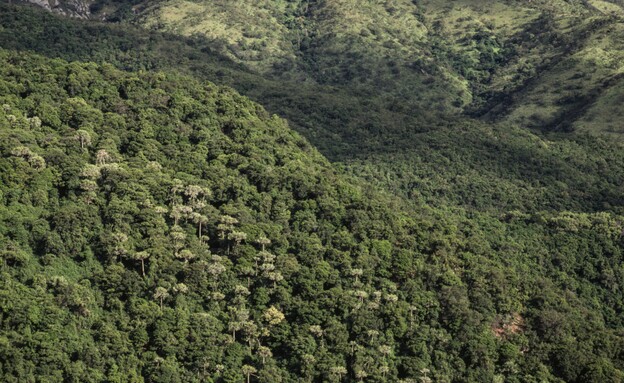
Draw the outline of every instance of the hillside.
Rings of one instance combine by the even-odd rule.
[[[570,129],[576,120],[589,119],[598,113],[578,109],[577,105],[599,103],[614,98],[605,91],[619,83],[622,62],[620,40],[623,10],[617,1],[495,1],[487,3],[465,0],[455,2],[398,0],[382,2],[355,1],[235,2],[170,0],[155,2],[141,8],[135,21],[145,27],[186,35],[203,35],[216,43],[222,53],[256,71],[283,79],[373,89],[388,99],[401,98],[401,107],[424,107],[449,113],[467,111],[480,114],[487,111],[490,116],[542,129]],[[613,122],[597,121],[606,131],[613,130]]]
[[[89,4],[90,21],[62,18],[32,7],[0,4],[0,329],[0,380],[62,382],[621,382],[624,378],[623,206],[624,156],[621,143],[599,132],[618,100],[617,65],[616,50],[618,17],[603,13],[619,10],[615,2],[495,1],[485,10],[479,2],[459,1],[453,8],[441,3],[325,1],[313,2],[173,2],[112,1]],[[578,77],[584,91],[613,76],[584,109],[550,98],[572,67],[585,74],[580,64],[598,48],[605,52],[594,74]],[[540,95],[563,109],[580,112],[564,121],[577,131],[522,117],[532,109],[522,103]],[[467,40],[463,34],[485,28],[497,34]],[[253,40],[270,29],[270,42]],[[415,66],[408,61],[420,54],[424,61]],[[483,61],[486,49],[497,57]],[[552,80],[553,88],[538,88]]]
[[[188,1],[184,0],[130,1],[99,0],[89,1],[60,2],[56,7],[62,12],[71,14],[76,7],[94,10],[88,16],[95,19],[124,20],[146,28],[180,35],[206,38],[212,50],[262,76],[299,84],[331,85],[394,112],[417,111],[436,111],[446,116],[465,113],[492,121],[503,121],[543,131],[575,131],[605,134],[611,139],[620,137],[617,102],[622,96],[622,50],[620,44],[624,11],[619,1],[491,1],[487,3],[469,0],[446,2],[431,0],[415,2],[408,0],[376,2],[353,0],[327,1]]]
[[[442,115],[429,109],[407,109],[399,98],[391,106],[368,96],[372,93],[339,86],[293,83],[264,77],[218,54],[208,42],[199,38],[184,39],[171,35],[145,31],[122,24],[90,23],[57,18],[32,9],[4,7],[0,13],[0,43],[7,48],[32,50],[52,57],[113,63],[120,68],[134,70],[175,70],[234,87],[284,117],[319,150],[333,161],[340,161],[349,169],[400,196],[441,206],[450,204],[494,213],[517,209],[530,212],[545,210],[568,210],[592,212],[607,209],[620,212],[624,202],[620,190],[624,160],[620,145],[595,136],[561,134],[541,136],[526,131],[525,127],[506,123],[492,124],[457,116]]]
[[[620,219],[607,214],[585,215],[565,214],[537,219],[516,214],[495,222],[482,216],[482,222],[425,209],[414,219],[392,207],[398,203],[337,174],[321,156],[280,120],[228,89],[162,73],[126,74],[103,65],[68,63],[4,51],[2,55],[1,167],[2,225],[1,373],[5,382],[44,379],[48,381],[171,381],[240,381],[249,370],[261,381],[355,378],[365,372],[369,381],[423,377],[451,381],[530,376],[584,379],[617,373],[620,319],[608,308],[619,301]],[[591,244],[596,269],[589,274],[582,250]],[[551,252],[567,242],[564,264]],[[605,304],[594,314],[593,299],[599,299]],[[524,237],[546,236],[537,243]],[[578,263],[571,258],[580,249]],[[521,358],[529,349],[533,358]],[[559,360],[562,353],[573,359]]]

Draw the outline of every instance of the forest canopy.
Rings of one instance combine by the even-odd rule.
[[[0,177],[0,231],[2,260],[0,370],[4,381],[241,381],[245,378],[266,382],[311,380],[366,381],[429,379],[437,381],[511,380],[599,381],[598,376],[619,376],[621,338],[621,219],[610,214],[509,214],[496,220],[477,216],[470,219],[431,208],[410,215],[402,202],[333,169],[326,160],[282,120],[228,88],[160,72],[123,73],[106,64],[72,63],[3,50],[0,55]]]
[[[531,131],[510,121],[495,122],[443,111],[459,107],[432,85],[431,105],[391,85],[404,79],[407,87],[429,75],[436,62],[420,62],[421,70],[401,78],[404,62],[382,70],[383,91],[375,95],[359,82],[376,62],[365,62],[353,72],[340,71],[345,63],[323,51],[350,41],[344,23],[330,23],[350,2],[321,2],[312,11],[320,23],[303,28],[337,28],[342,34],[303,37],[300,48],[309,48],[305,69],[322,78],[323,68],[333,69],[325,83],[297,80],[302,67],[292,67],[286,79],[264,74],[247,65],[244,51],[233,61],[223,47],[206,38],[143,30],[121,22],[134,16],[129,6],[121,7],[112,24],[64,19],[29,7],[0,4],[0,294],[0,381],[7,382],[519,382],[621,382],[624,378],[623,209],[624,153],[619,142],[595,134]],[[444,70],[473,77],[476,100],[490,79],[496,84],[498,65],[518,62],[502,37],[483,32],[468,53],[496,51],[497,56],[478,65],[461,55],[465,48],[439,45],[449,21],[431,35],[434,59],[444,58]],[[559,66],[559,48],[572,46],[569,39],[613,20],[591,19],[572,35],[563,34],[551,13],[528,23],[531,33],[544,29],[537,42],[555,41],[552,68]],[[386,24],[372,48],[392,52],[396,25]],[[398,0],[375,16],[383,21],[414,4]],[[407,25],[429,25],[425,13],[402,16]],[[263,6],[288,3],[286,16],[309,10],[290,2],[262,2]],[[411,34],[402,42],[425,44],[424,37]],[[359,41],[373,41],[375,34],[357,31]],[[297,18],[288,18],[289,34],[299,29]],[[242,2],[221,4],[236,13]],[[530,75],[527,69],[513,85],[520,86]],[[276,56],[257,62],[258,67],[274,63]],[[357,10],[363,13],[381,9],[375,4]],[[103,9],[124,2],[98,2]],[[583,7],[569,1],[570,13]],[[314,37],[333,44],[314,45]],[[436,83],[450,80],[438,75]]]

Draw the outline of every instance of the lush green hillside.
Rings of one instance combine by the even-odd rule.
[[[397,283],[372,271],[377,267],[388,269],[397,261],[391,255],[401,248],[412,262],[419,247],[415,244],[413,221],[391,212],[390,202],[338,177],[325,160],[282,121],[228,89],[162,73],[124,74],[109,67],[44,60],[38,57],[1,52],[1,81],[2,225],[1,369],[3,381],[204,381],[209,380],[240,381],[252,365],[261,381],[298,381],[297,377],[341,375],[365,368],[372,377],[382,365],[367,364],[379,346],[395,349],[395,335],[388,337],[382,320],[373,344],[365,329],[370,318],[362,306],[377,303],[380,317],[390,315],[405,333],[408,304],[403,297],[398,301]],[[355,354],[347,354],[348,342],[369,342]],[[398,366],[392,362],[392,370],[382,373],[396,375]],[[395,358],[385,353],[386,364]]]
[[[341,161],[349,168],[397,194],[444,206],[449,204],[492,211],[495,215],[502,211],[517,209],[528,211],[571,209],[577,211],[620,210],[623,202],[620,190],[624,162],[621,147],[597,138],[564,135],[541,137],[513,125],[490,125],[457,117],[441,116],[429,110],[406,108],[398,98],[392,103],[379,102],[369,91],[357,91],[352,88],[310,84],[304,85],[264,78],[243,68],[211,50],[209,42],[201,39],[183,40],[174,36],[146,32],[123,25],[113,25],[66,20],[30,9],[4,7],[0,15],[0,40],[5,47],[33,50],[51,56],[74,60],[106,61],[124,69],[141,70],[163,69],[181,71],[229,85],[261,102],[271,110],[288,118],[294,128],[304,135],[330,159]]]
[[[284,81],[332,85],[333,89],[312,86],[305,91],[295,89],[295,94],[310,104],[322,99],[321,104],[295,110],[276,109],[298,125],[322,152],[402,195],[423,199],[429,203],[453,203],[480,209],[571,209],[583,211],[620,208],[622,200],[618,185],[621,174],[621,147],[604,143],[612,137],[587,137],[586,133],[606,132],[619,139],[618,102],[622,97],[622,50],[620,45],[622,10],[618,2],[548,1],[506,1],[482,2],[466,0],[453,2],[396,0],[389,2],[350,1],[234,2],[170,0],[155,3],[138,11],[136,24],[184,35],[204,35],[217,42],[211,47],[257,73]],[[567,132],[545,137],[521,132],[528,127],[543,132]],[[256,40],[258,36],[267,36],[267,41],[281,41],[279,49]],[[467,114],[489,121],[484,124],[461,117]],[[257,99],[271,105],[264,93]],[[329,127],[330,135],[317,135]],[[214,26],[226,22],[227,28]]]
[[[150,32],[130,25],[67,20],[30,7],[0,6],[0,156],[0,381],[91,382],[281,382],[620,382],[624,378],[623,261],[624,152],[621,145],[592,132],[609,129],[606,119],[615,119],[620,86],[617,80],[617,17],[604,15],[615,3],[498,1],[485,10],[480,2],[360,2],[149,2],[96,2],[91,13],[175,33]],[[561,109],[550,116],[559,124],[538,122],[530,127],[547,130],[578,127],[576,134],[527,131],[529,100],[539,97]],[[571,80],[592,103],[559,101],[554,95],[575,69],[584,75]],[[236,88],[289,120],[272,116],[256,103],[206,79]],[[561,119],[562,110],[580,112]],[[258,36],[270,30],[271,39],[264,41]],[[597,70],[588,75],[589,57]],[[186,19],[190,9],[202,18]]]
[[[586,113],[577,111],[577,104],[593,103],[619,76],[621,70],[620,28],[624,12],[617,1],[491,1],[487,3],[469,0],[446,2],[433,0],[418,2],[403,0],[376,2],[351,0],[310,2],[306,1],[242,1],[234,2],[169,0],[149,3],[145,8],[140,6],[136,22],[147,27],[188,36],[199,34],[213,40],[222,53],[254,70],[284,79],[373,89],[388,98],[401,97],[401,107],[424,106],[450,113],[466,110],[481,113],[488,111],[493,118],[502,113],[511,121],[540,128],[560,129]],[[569,111],[576,111],[571,119]]]
[[[99,0],[78,2],[91,6],[94,17],[117,21],[122,19],[150,29],[206,39],[210,49],[266,78],[278,79],[282,83],[330,85],[352,97],[356,95],[387,112],[409,112],[436,111],[446,116],[463,113],[547,131],[576,131],[605,133],[619,139],[622,128],[617,124],[618,108],[614,107],[622,96],[622,58],[621,40],[624,11],[619,1],[501,1],[484,2],[469,0],[447,2],[432,0],[421,1],[399,0],[376,2],[353,0],[313,1],[188,1],[184,0],[132,1]],[[351,130],[363,120],[349,121]],[[314,94],[329,92],[312,86]]]
[[[411,379],[450,381],[603,381],[621,376],[621,288],[621,217],[605,213],[591,215],[570,213],[531,215],[513,211],[498,218],[455,210],[423,208],[416,211],[336,173],[323,158],[283,122],[232,91],[187,78],[159,73],[126,74],[104,65],[71,63],[4,51],[0,54],[0,130],[2,281],[0,298],[0,370],[4,381],[213,381],[240,382],[248,372],[254,381],[376,381]]]

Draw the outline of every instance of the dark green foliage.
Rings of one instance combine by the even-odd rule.
[[[581,135],[555,134],[541,137],[513,125],[493,125],[437,112],[425,100],[411,102],[407,94],[400,97],[391,96],[357,85],[325,86],[267,78],[254,73],[218,54],[214,43],[200,37],[185,38],[133,28],[126,24],[106,24],[63,19],[35,9],[0,5],[0,40],[3,47],[35,51],[48,56],[74,60],[108,62],[119,68],[133,70],[176,70],[230,86],[260,102],[270,110],[286,117],[293,126],[328,158],[344,163],[349,171],[404,197],[434,205],[456,205],[482,211],[519,210],[532,212],[542,210],[600,211],[606,209],[621,212],[622,200],[619,190],[624,168],[621,146],[606,142],[604,138]],[[543,32],[540,38],[562,40],[563,36],[553,35],[551,16],[544,15],[532,23],[509,44],[522,46],[524,50],[537,49],[525,34]],[[459,52],[449,52],[448,44],[439,43],[439,59],[453,66]],[[47,124],[59,124],[59,110],[44,110],[45,102],[37,110]],[[470,38],[480,46],[492,47],[495,38],[483,31]],[[131,85],[125,84],[119,89],[106,91],[93,97],[103,97],[112,91],[126,92]],[[555,46],[581,41],[571,35]],[[72,78],[68,91],[79,91],[77,79]],[[591,26],[583,25],[576,34],[584,35]],[[168,97],[165,93],[153,96],[166,103]],[[517,59],[519,53],[509,51],[508,59]],[[261,187],[271,187],[275,178],[266,181]],[[249,173],[259,172],[251,165]],[[605,24],[601,18],[596,23]]]
[[[423,103],[412,104],[357,86],[369,69],[356,56],[345,62],[325,54],[325,46],[301,40],[310,69],[336,66],[327,81],[341,86],[291,83],[262,77],[213,53],[211,41],[147,32],[126,26],[70,21],[30,9],[0,5],[0,38],[4,49],[0,55],[0,381],[242,382],[361,381],[518,382],[553,381],[586,382],[621,381],[624,368],[622,326],[622,168],[622,147],[595,137],[538,136],[513,126],[496,126],[455,117],[439,117]],[[472,79],[477,92],[504,56],[515,57],[494,35],[485,30],[466,41],[483,58],[476,65],[454,50],[438,44],[433,51],[445,64]],[[296,128],[327,155],[346,163],[340,172],[283,121],[231,89],[155,69],[179,71],[232,86],[288,117]],[[129,7],[120,7],[114,21],[129,17]],[[19,51],[100,64],[55,60]],[[399,66],[383,71],[384,76],[406,69]],[[553,21],[539,18],[537,26]]]
[[[440,207],[407,214],[412,209],[339,174],[302,138],[288,129],[285,122],[229,89],[162,72],[126,74],[106,65],[69,63],[2,50],[0,111],[2,280],[0,292],[0,371],[4,381],[134,381],[139,382],[242,381],[249,372],[254,381],[355,381],[366,374],[368,381],[429,378],[439,381],[524,381],[538,377],[580,382],[620,375],[621,319],[621,218],[608,214],[528,214],[511,212],[497,220],[486,214],[465,215]]]

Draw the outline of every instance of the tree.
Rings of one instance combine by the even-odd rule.
[[[253,343],[257,340],[259,335],[260,335],[258,327],[253,321],[249,320],[242,322],[242,329],[244,333],[250,352],[251,352]]]
[[[92,203],[97,197],[96,191],[98,190],[98,186],[96,182],[92,180],[88,179],[83,179],[80,184],[80,188],[84,193],[84,199],[86,204],[88,205]]]
[[[316,337],[321,338],[322,338],[325,332],[324,331],[320,325],[311,325],[309,328],[310,333]]]
[[[232,231],[232,232],[228,234],[228,239],[233,242],[236,246],[240,245],[247,237],[247,234],[243,232],[237,231]],[[228,254],[229,252],[229,244],[228,246]]]
[[[226,239],[228,233],[232,231],[235,225],[238,224],[238,220],[236,218],[226,215],[222,216],[221,215],[219,226],[218,224],[217,229],[219,232],[219,238],[223,240]]]
[[[157,287],[153,295],[154,299],[155,299],[159,300],[161,311],[163,307],[163,300],[169,297],[169,293],[167,289],[163,287]]]
[[[236,341],[236,332],[241,330],[244,326],[245,322],[249,321],[250,314],[248,310],[244,308],[236,307],[229,307],[228,309],[230,313],[230,320],[228,324],[229,331],[232,331],[232,335],[233,341]]]
[[[75,135],[74,138],[80,143],[81,149],[83,149],[91,145],[91,136],[89,132],[85,130],[81,129],[77,130]]]
[[[367,335],[370,337],[368,341],[372,343],[379,334],[379,331],[374,329],[371,329],[367,331]]]
[[[211,190],[197,185],[188,185],[184,192],[187,197],[189,201],[189,205],[195,208],[200,209],[205,206],[205,198],[211,197],[212,193]]]
[[[184,218],[186,220],[185,221],[193,217],[193,210],[191,207],[184,205],[173,205],[172,209],[171,207],[170,217],[174,219],[174,226],[178,226],[180,219]]]
[[[22,146],[17,146],[11,150],[11,155],[15,156],[16,157],[20,157],[24,159],[28,159],[29,157],[33,155],[33,153],[28,147]]]
[[[275,271],[271,272],[268,272],[267,274],[267,278],[273,282],[273,289],[275,289],[277,285],[277,283],[283,280],[284,279],[283,275],[279,272]]]
[[[177,226],[175,226],[171,228],[170,235],[174,249],[174,256],[177,257],[179,252],[184,246],[184,242],[186,239],[186,234],[181,227]]]
[[[154,207],[154,211],[156,214],[163,215],[170,211],[169,210],[167,207],[163,206],[156,206]]]
[[[136,260],[140,261],[141,265],[141,268],[142,276],[145,277],[145,260],[149,258],[151,255],[149,252],[145,251],[140,251],[135,253],[133,258]]]
[[[251,277],[255,275],[256,273],[253,267],[248,266],[240,268],[240,275],[246,277],[247,281],[247,288],[250,288],[251,284]]]
[[[379,372],[382,374],[382,378],[385,379],[386,377],[386,375],[390,370],[389,366],[384,364],[379,368]]]
[[[174,286],[173,290],[175,293],[180,294],[185,294],[189,292],[189,288],[186,284],[182,283],[178,283]]]
[[[230,238],[230,235],[234,230],[235,225],[238,224],[238,220],[228,215],[225,215],[220,217],[220,222],[217,227],[217,230],[219,234],[219,238],[223,241],[233,239],[239,239],[241,240],[246,239],[238,236],[234,236],[234,238]],[[228,255],[230,251],[230,244],[228,241],[227,248]]]
[[[347,370],[345,367],[341,366],[335,366],[330,368],[329,373],[331,379],[337,381],[335,382],[339,382],[341,381],[343,376],[347,375]]]
[[[11,152],[12,156],[20,157],[27,161],[32,168],[36,170],[41,170],[46,167],[46,163],[45,159],[41,156],[33,152],[29,148],[22,146],[16,146]]]
[[[38,170],[42,170],[46,168],[46,163],[45,159],[41,156],[36,154],[33,154],[28,160],[28,162],[33,169]]]
[[[246,377],[247,383],[250,383],[251,376],[256,376],[253,374],[257,373],[257,369],[252,366],[248,365],[243,365],[242,369],[241,370]]]
[[[34,130],[41,128],[42,124],[42,120],[37,116],[33,116],[35,117],[29,118],[30,126],[30,128]]]
[[[191,251],[187,249],[183,249],[183,250],[176,254],[176,258],[184,260],[184,264],[188,264],[190,260],[192,260],[196,258],[196,255]]]
[[[96,156],[96,164],[99,165],[104,165],[112,161],[112,158],[108,151],[104,149],[101,149],[97,151]]]
[[[170,217],[174,219],[174,227],[176,227],[178,225],[179,221],[182,217],[183,216],[182,212],[181,207],[180,205],[174,205],[171,210],[170,215]]]
[[[128,252],[126,248],[126,245],[128,241],[128,237],[125,233],[119,232],[114,232],[111,236],[113,243],[112,255],[113,255],[115,261],[119,260],[120,257],[125,257]]]
[[[271,244],[271,240],[264,236],[262,236],[256,240],[256,244],[257,242],[260,246],[261,244],[261,249],[264,253],[265,249],[265,247]]]
[[[194,223],[198,224],[198,237],[201,242],[202,240],[202,225],[206,224],[208,222],[208,218],[200,213],[194,212],[191,217]]]
[[[273,271],[275,268],[274,261],[276,256],[266,251],[261,251],[254,257],[256,269],[262,270],[265,275],[269,272]],[[259,266],[259,261],[262,261],[262,265]]]
[[[302,357],[303,365],[302,367],[303,373],[306,377],[306,380],[311,381],[312,379],[313,374],[314,370],[314,366],[316,362],[316,358],[313,355],[309,354],[304,354]]]
[[[357,380],[358,378],[358,382],[362,382],[368,377],[368,373],[365,370],[361,369],[356,369],[355,372],[355,376]]]
[[[234,300],[234,304],[235,304],[240,307],[244,307],[246,303],[247,299],[247,296],[251,295],[247,287],[240,285],[236,285],[234,289],[235,296]]]
[[[271,348],[269,348],[265,346],[259,346],[257,352],[260,357],[263,365],[266,363],[266,359],[269,358],[271,358],[273,355],[270,349]]]
[[[378,347],[379,352],[384,356],[384,360],[392,353],[392,349],[390,346],[384,345],[382,345]]]
[[[421,375],[422,374],[420,378],[421,383],[431,383],[432,381],[432,379],[428,376],[430,372],[431,371],[427,368],[424,368],[420,370]]]
[[[363,305],[364,299],[368,298],[369,294],[365,291],[361,290],[358,290],[354,292],[354,294],[359,300],[361,305],[362,303]]]
[[[351,275],[355,277],[355,283],[357,283],[359,282],[359,278],[363,275],[363,269],[360,268],[356,268],[351,270]]]
[[[274,326],[279,324],[280,323],[285,319],[285,315],[278,309],[274,306],[270,306],[265,312],[263,316],[265,320],[270,326]]]
[[[211,260],[206,269],[207,273],[212,277],[213,283],[213,289],[217,289],[217,287],[220,277],[227,269],[223,263],[220,256],[213,254]]]
[[[185,190],[184,192],[191,202],[196,200],[199,195],[203,193],[203,189],[201,186],[195,185],[188,185]]]
[[[184,190],[184,183],[180,180],[176,178],[172,180],[172,185],[170,189],[170,194],[169,199],[173,204],[180,202],[182,202],[181,199],[176,196]]]
[[[228,328],[232,333],[232,340],[235,341],[236,341],[236,332],[241,330],[243,325],[242,322],[234,320],[232,320],[228,322]]]
[[[354,341],[350,341],[349,343],[350,349],[350,353],[353,357],[355,355],[356,351],[357,350],[362,347],[357,343],[359,342]]]

